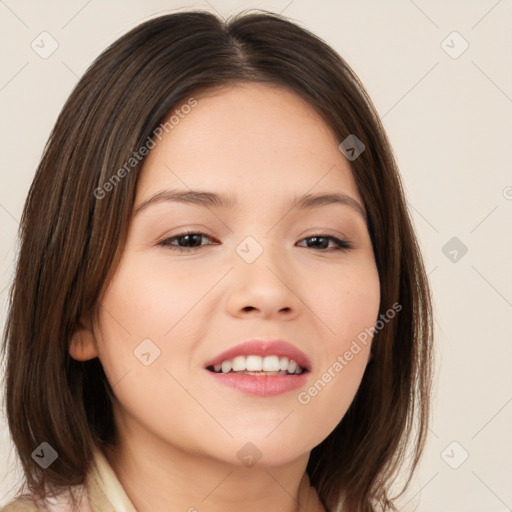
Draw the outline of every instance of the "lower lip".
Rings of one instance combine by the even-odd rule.
[[[308,372],[304,372],[300,374],[279,376],[265,375],[260,376],[229,373],[227,374],[211,372],[207,370],[219,383],[234,389],[248,394],[265,397],[275,396],[285,393],[303,386],[306,382],[308,377]]]

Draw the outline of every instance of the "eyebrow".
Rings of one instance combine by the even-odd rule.
[[[220,194],[212,192],[196,190],[173,190],[167,189],[156,193],[136,207],[133,214],[136,215],[150,206],[164,202],[176,202],[195,205],[210,208],[234,208],[238,203],[235,197]],[[353,198],[343,193],[325,193],[323,194],[304,194],[293,199],[289,206],[290,210],[308,210],[323,206],[334,204],[342,204],[350,207],[360,214],[366,222],[367,218],[366,213],[362,206]]]

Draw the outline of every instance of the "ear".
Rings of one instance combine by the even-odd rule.
[[[73,335],[70,342],[69,349],[70,356],[74,359],[80,361],[86,361],[98,357],[98,352],[94,335],[91,329],[87,327],[85,327],[81,324],[77,330]]]

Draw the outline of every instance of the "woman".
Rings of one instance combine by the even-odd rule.
[[[281,16],[264,12],[239,14],[225,23],[207,12],[184,12],[157,17],[136,27],[101,54],[78,83],[58,118],[32,185],[22,219],[21,246],[4,341],[7,364],[6,397],[8,424],[25,474],[28,491],[5,507],[4,511],[52,509],[109,510],[258,510],[371,511],[395,509],[390,484],[404,460],[406,447],[413,447],[409,473],[418,465],[428,428],[432,335],[430,291],[392,152],[377,114],[362,85],[343,59],[319,38]]]

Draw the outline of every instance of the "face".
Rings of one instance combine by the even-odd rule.
[[[338,149],[339,141],[310,106],[293,93],[282,88],[251,84],[214,90],[195,96],[195,107],[182,108],[146,158],[140,178],[127,242],[118,269],[101,300],[100,330],[79,346],[72,344],[71,354],[79,360],[98,355],[118,401],[115,412],[117,423],[129,422],[148,438],[181,450],[240,466],[246,454],[260,457],[260,465],[285,464],[309,452],[336,427],[352,402],[368,362],[371,338],[364,345],[357,337],[377,321],[380,297],[379,280],[363,207],[348,161]],[[302,196],[338,194],[338,200],[299,201]],[[173,201],[172,192],[189,194]],[[214,193],[225,201],[211,200]],[[194,196],[191,190],[209,193]],[[301,364],[297,370],[291,360]]]

